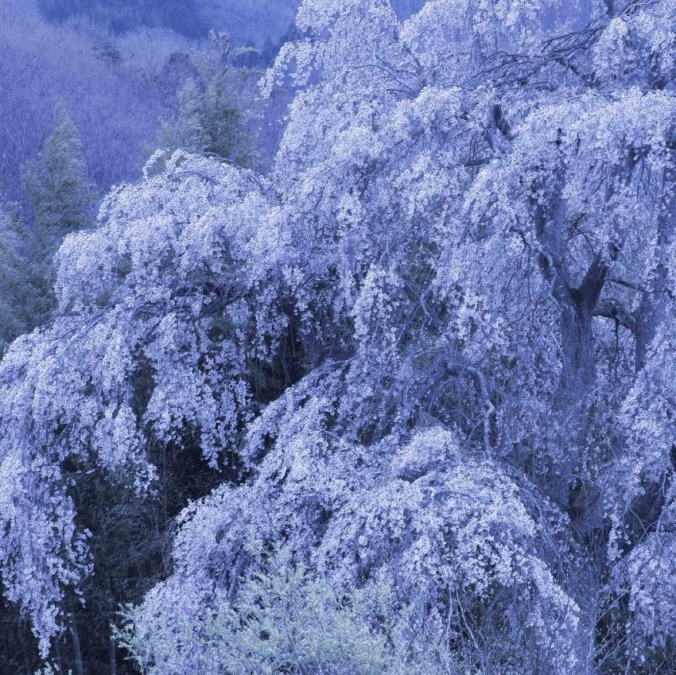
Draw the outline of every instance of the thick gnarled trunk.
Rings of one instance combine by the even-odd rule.
[[[605,260],[599,253],[590,265],[582,282],[578,288],[560,288],[557,298],[561,307],[560,330],[561,337],[562,365],[555,405],[556,410],[562,410],[584,404],[594,384],[596,372],[593,339],[593,319],[602,292],[608,277],[610,260]]]
[[[555,410],[564,411],[577,407],[586,401],[587,395],[593,386],[596,374],[593,341],[592,317],[578,302],[573,302],[562,305],[560,320],[560,333],[562,360],[558,389],[555,396],[554,403]]]

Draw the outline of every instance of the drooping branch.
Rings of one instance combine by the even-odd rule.
[[[482,422],[483,432],[483,445],[486,453],[490,453],[492,447],[491,440],[491,422],[495,414],[495,407],[491,399],[485,376],[478,368],[470,365],[458,363],[454,361],[446,364],[446,369],[449,374],[456,376],[465,373],[474,378],[483,406],[483,418]]]
[[[665,168],[663,175],[663,183],[665,190],[661,205],[661,215],[658,221],[657,232],[658,253],[651,290],[643,293],[640,304],[635,314],[637,323],[636,356],[636,371],[641,370],[646,364],[649,346],[657,333],[658,328],[664,318],[665,298],[673,299],[668,283],[670,269],[669,252],[674,239],[674,230],[676,226],[676,191],[673,187],[676,182],[676,171],[675,167],[676,151],[672,150],[670,159],[673,161]]]

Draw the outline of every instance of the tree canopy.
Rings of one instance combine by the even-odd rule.
[[[269,578],[270,551],[282,546],[313,593],[322,591],[331,621],[357,621],[349,612],[336,619],[334,597],[386,588],[400,630],[414,630],[420,616],[442,653],[426,672],[451,672],[449,663],[487,672],[647,672],[676,667],[675,521],[674,228],[676,224],[676,1],[640,1],[430,0],[403,21],[385,0],[303,0],[295,20],[302,38],[285,44],[262,85],[265,94],[293,85],[287,124],[269,176],[184,151],[154,155],[137,184],[118,186],[104,199],[95,229],[68,235],[57,256],[58,315],[51,324],[15,341],[0,364],[0,565],[7,596],[29,616],[44,657],[64,624],[62,606],[91,572],[93,532],[83,525],[73,496],[81,477],[93,473],[123,481],[140,495],[156,489],[156,448],[194,447],[222,479],[218,487],[187,505],[178,518],[171,573],[130,610],[125,642],[150,672],[185,672],[210,659],[227,659],[212,637],[215,617],[242,640],[254,639],[230,614],[255,605],[250,589]],[[165,629],[178,619],[196,637],[169,649]],[[413,648],[399,658],[413,672],[421,657]],[[367,632],[376,647],[383,632],[373,626]]]

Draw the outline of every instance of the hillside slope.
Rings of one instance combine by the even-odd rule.
[[[74,17],[87,17],[95,23],[107,27],[117,34],[142,27],[160,27],[169,28],[189,37],[205,37],[209,29],[214,28],[227,32],[236,44],[253,44],[260,47],[268,37],[276,43],[292,25],[297,0],[147,0],[140,2],[133,0],[38,0],[38,6],[43,16],[50,21],[61,22]]]

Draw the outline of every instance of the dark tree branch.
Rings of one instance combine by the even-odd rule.
[[[608,282],[623,286],[630,289],[643,293],[648,293],[651,291],[646,288],[632,282],[619,278],[610,276],[607,280]]]
[[[636,322],[635,317],[622,306],[614,300],[605,300],[598,303],[594,309],[593,314],[595,316],[613,319],[633,333],[636,329]]]

